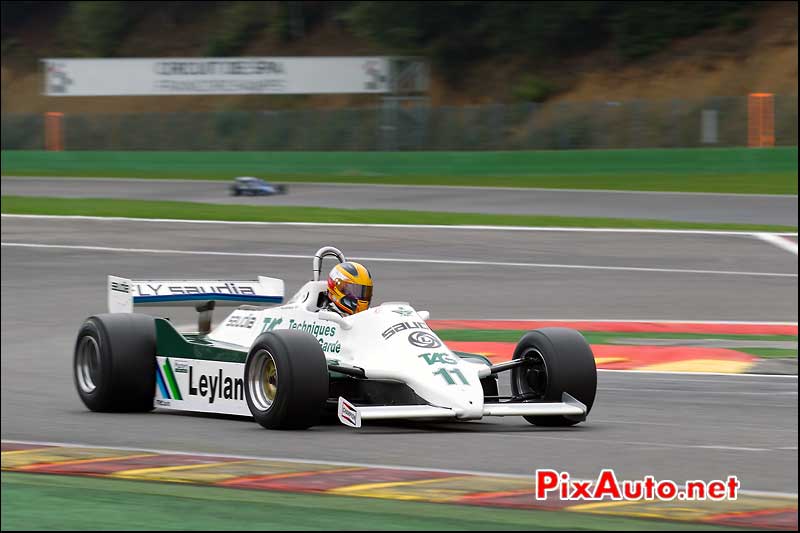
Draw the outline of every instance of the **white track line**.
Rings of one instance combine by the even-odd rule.
[[[779,234],[767,233],[755,233],[754,236],[763,241],[776,246],[795,255],[798,255],[798,244],[785,238]]]
[[[705,372],[697,371],[693,372],[685,371],[669,371],[618,369],[597,369],[597,372],[612,373],[646,374],[653,375],[675,375],[701,377],[710,376],[721,376],[733,378],[746,377],[769,378],[798,379],[798,375],[776,374],[735,373]]]
[[[117,217],[107,217],[72,215],[34,215],[8,214],[2,213],[3,218],[97,221],[108,222],[170,223],[181,224],[209,224],[265,226],[313,227],[338,227],[404,229],[437,229],[463,231],[471,230],[546,232],[610,233],[633,233],[656,234],[689,235],[740,236],[751,237],[755,234],[751,231],[680,230],[674,229],[601,228],[567,227],[502,226],[480,225],[446,225],[390,224],[336,223],[236,221],[172,219]],[[774,235],[791,236],[798,236],[798,233],[785,232]]]
[[[726,271],[691,269],[675,269],[619,266],[558,264],[511,262],[500,262],[464,260],[408,258],[360,257],[352,257],[362,261],[376,262],[481,266],[567,269],[644,272],[713,275],[798,278],[798,274],[790,273],[758,272]],[[8,247],[79,250],[90,251],[132,253],[143,253],[181,255],[204,255],[238,257],[258,257],[280,259],[311,259],[309,255],[211,251],[203,250],[184,250],[162,249],[110,247],[78,245],[61,245],[38,243],[1,242],[2,246]]]
[[[648,448],[658,448],[684,450],[718,450],[750,453],[754,452],[759,453],[768,453],[776,451],[776,448],[749,447],[744,447],[709,444],[682,444],[658,442],[640,441],[632,441],[605,439],[588,439],[584,436],[580,437],[554,436],[538,434],[534,437],[538,440],[547,440],[569,442],[574,442],[609,445],[610,447],[621,446],[619,445]],[[513,433],[502,436],[509,439],[519,438],[530,439],[530,436],[519,433]],[[478,436],[493,435],[490,433],[477,433]]]
[[[346,462],[305,459],[240,455],[221,453],[190,452],[178,450],[168,450],[148,448],[139,448],[76,443],[72,443],[2,439],[3,443],[23,444],[80,448],[99,448],[124,451],[136,451],[163,454],[188,455],[203,457],[216,457],[245,460],[279,461],[288,463],[315,464],[337,466],[347,466],[395,470],[402,470],[462,475],[486,476],[528,480],[533,481],[533,474],[525,475],[478,471],[433,468],[365,463]],[[748,490],[740,490],[738,494],[745,495],[797,499],[797,493]],[[742,450],[751,450],[743,447]]]
[[[799,391],[760,391],[756,392],[744,391],[713,391],[709,390],[703,391],[696,391],[691,391],[692,395],[724,395],[747,396],[754,396],[758,397],[763,396],[771,397],[780,396],[797,396]],[[654,393],[675,393],[675,389],[640,388],[616,387],[610,387],[602,386],[598,390],[607,391],[626,392],[630,391]]]

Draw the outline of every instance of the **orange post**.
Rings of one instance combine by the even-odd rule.
[[[748,146],[753,147],[771,147],[775,145],[774,124],[774,96],[770,93],[751,93],[748,98]]]
[[[63,144],[63,126],[62,128],[63,113],[59,112],[47,112],[45,115],[45,149],[49,151],[61,151],[64,149]]]

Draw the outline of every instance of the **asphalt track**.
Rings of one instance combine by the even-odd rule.
[[[105,311],[105,276],[111,272],[132,277],[246,277],[264,274],[285,278],[289,291],[310,277],[310,256],[317,247],[331,243],[368,263],[377,281],[376,301],[408,300],[420,309],[430,309],[433,318],[564,318],[797,321],[797,256],[754,237],[733,235],[548,232],[358,227],[354,228],[101,221],[2,217],[2,438],[92,444],[526,474],[538,468],[564,469],[576,477],[591,478],[607,466],[626,478],[711,479],[739,474],[743,489],[797,493],[797,377],[684,375],[600,372],[597,402],[586,424],[570,429],[535,428],[515,417],[456,424],[374,424],[357,431],[335,425],[317,427],[307,432],[268,432],[250,421],[228,418],[165,413],[112,415],[87,412],[74,391],[71,374],[72,347],[78,326],[87,315]],[[55,247],[7,246],[12,243]],[[222,252],[232,255],[175,252]]]
[[[112,198],[187,201],[194,202],[249,205],[310,206],[356,209],[360,208],[482,213],[552,215],[559,216],[653,219],[677,221],[765,224],[796,226],[798,218],[798,197],[790,195],[766,195],[667,193],[456,187],[395,186],[289,183],[289,194],[263,197],[235,197],[228,195],[229,182],[178,180],[92,179],[58,178],[22,178],[4,177],[0,183],[3,195]]]

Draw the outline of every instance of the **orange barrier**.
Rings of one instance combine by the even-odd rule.
[[[59,112],[47,112],[45,115],[45,149],[49,151],[61,151],[64,149],[63,138],[63,128],[62,124],[63,120],[63,113]]]
[[[774,126],[774,95],[770,93],[751,93],[748,97],[748,146],[753,147],[771,147],[775,145]]]

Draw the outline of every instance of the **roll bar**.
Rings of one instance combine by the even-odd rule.
[[[346,262],[346,258],[340,250],[331,246],[326,246],[321,248],[315,253],[313,261],[313,268],[314,272],[313,281],[319,281],[320,277],[323,257],[331,256],[336,257],[340,263]]]

